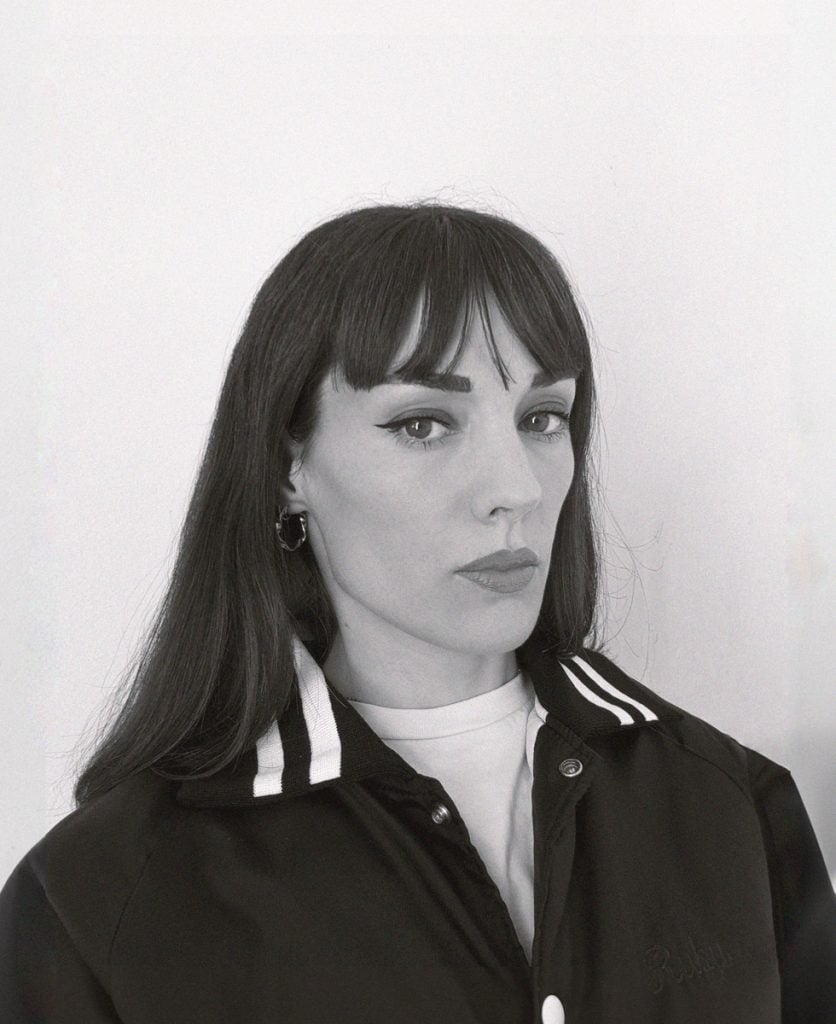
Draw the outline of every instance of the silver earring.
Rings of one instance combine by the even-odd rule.
[[[275,524],[278,539],[281,546],[288,551],[295,551],[304,544],[307,538],[307,516],[306,512],[291,514],[286,506],[282,506],[279,510],[278,518]]]

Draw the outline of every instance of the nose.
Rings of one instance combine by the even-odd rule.
[[[475,517],[486,524],[492,522],[504,514],[511,523],[523,518],[541,503],[542,497],[542,486],[532,467],[531,457],[517,429],[494,433],[490,441],[483,435],[479,453],[471,452],[473,460],[473,481],[471,508]]]

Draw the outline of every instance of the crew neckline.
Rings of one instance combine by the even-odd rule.
[[[381,739],[433,739],[469,732],[496,723],[524,706],[532,707],[534,700],[533,684],[521,669],[514,678],[492,690],[445,706],[426,708],[393,708],[352,700],[348,700]]]

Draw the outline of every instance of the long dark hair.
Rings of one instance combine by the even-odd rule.
[[[433,372],[459,330],[458,359],[474,312],[487,324],[487,299],[493,296],[515,335],[545,370],[576,372],[577,388],[570,424],[575,460],[574,478],[559,519],[547,586],[537,625],[528,642],[575,654],[594,633],[598,577],[589,481],[589,444],[594,412],[594,389],[588,335],[568,282],[555,257],[527,231],[496,215],[432,203],[364,208],[341,215],[309,232],[273,269],[256,296],[229,365],[182,534],[171,582],[144,648],[129,678],[130,691],[76,785],[76,801],[83,803],[146,767],[172,779],[212,775],[241,756],[285,709],[294,685],[291,637],[295,631],[321,661],[335,636],[336,620],[308,545],[290,554],[277,543],[274,525],[281,484],[289,470],[288,437],[305,444],[316,426],[318,389],[326,373],[340,371],[351,386],[363,390],[381,383],[390,371],[411,314],[421,300],[421,338],[409,361],[396,369],[406,381]],[[504,372],[494,346],[494,363]]]

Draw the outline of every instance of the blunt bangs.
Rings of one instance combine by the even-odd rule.
[[[584,324],[563,271],[549,251],[536,240],[506,220],[468,210],[431,205],[408,207],[381,207],[369,213],[340,276],[340,300],[335,303],[331,355],[333,376],[341,375],[354,389],[368,390],[392,375],[411,383],[433,374],[451,373],[462,354],[474,316],[481,318],[495,365],[506,388],[510,377],[494,341],[488,303],[492,297],[516,337],[542,369],[557,377],[589,375],[590,351]],[[418,342],[404,363],[394,364],[417,305],[421,304]],[[444,368],[441,361],[455,341],[455,353]]]

